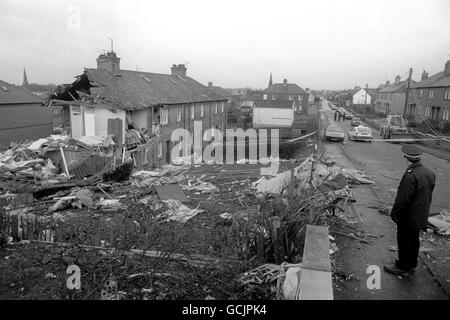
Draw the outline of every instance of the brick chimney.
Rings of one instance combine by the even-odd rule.
[[[450,60],[447,60],[446,65],[445,63],[444,74],[445,77],[450,76]]]
[[[396,84],[400,83],[400,79],[401,79],[399,75],[398,74],[395,78],[395,84]]]
[[[110,51],[104,54],[100,54],[98,58],[97,59],[97,69],[105,69],[115,75],[120,73],[120,59],[116,54],[114,51]]]
[[[421,77],[421,81],[426,80],[428,77],[428,73],[424,70]]]
[[[208,88],[212,88],[213,87],[213,83],[212,82],[208,82]]]
[[[287,86],[287,79],[284,79],[283,81],[283,85],[286,86]]]
[[[184,64],[177,64],[179,65],[173,64],[171,68],[171,73],[173,76],[177,76],[186,77],[187,70]]]
[[[385,84],[386,87],[390,86],[390,82],[388,79],[386,82],[386,86]]]

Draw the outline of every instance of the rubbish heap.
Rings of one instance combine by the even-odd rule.
[[[0,190],[16,193],[34,193],[68,183],[81,183],[86,178],[105,173],[110,169],[114,169],[127,162],[123,150],[115,145],[111,137],[96,137],[98,136],[73,138],[63,135],[52,135],[47,138],[43,138],[36,141],[23,141],[8,149],[0,155]]]
[[[321,160],[319,155],[311,155],[302,163],[298,166],[269,178],[263,177],[253,183],[252,187],[259,201],[258,205],[239,212],[223,214],[222,218],[232,221],[230,235],[242,247],[241,258],[247,259],[256,256],[258,260],[279,264],[284,261],[295,263],[301,260],[304,233],[306,228],[306,224],[327,224],[327,217],[335,216],[343,219],[348,223],[357,223],[361,218],[354,205],[356,201],[351,190],[351,184],[370,184],[374,183],[364,173],[356,170],[351,170],[337,166],[329,159]]]

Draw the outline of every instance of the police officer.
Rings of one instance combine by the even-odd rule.
[[[393,267],[384,266],[384,270],[389,273],[406,277],[412,275],[417,264],[420,242],[419,238],[420,230],[425,229],[427,224],[429,211],[432,199],[432,194],[435,184],[435,174],[431,171],[422,165],[420,156],[422,152],[419,148],[409,145],[403,145],[402,150],[409,165],[398,187],[397,194],[391,213],[392,220],[397,224],[397,234],[398,256]]]

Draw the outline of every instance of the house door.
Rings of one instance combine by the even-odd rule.
[[[84,135],[87,136],[95,136],[95,116],[94,109],[92,108],[85,107],[83,108],[84,122]]]
[[[122,139],[123,135],[123,120],[118,118],[115,119],[108,119],[107,121],[108,127],[107,131],[108,135],[111,134],[115,137],[113,139],[115,143],[120,145],[124,143]]]
[[[72,137],[76,138],[77,137],[83,136],[83,126],[81,110],[80,106],[70,106],[71,124],[70,122]]]
[[[171,144],[172,144],[170,140],[167,140],[166,143],[166,163],[168,163],[168,165],[171,161],[171,153],[172,149],[171,148]]]

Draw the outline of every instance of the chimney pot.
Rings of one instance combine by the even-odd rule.
[[[120,59],[116,54],[114,51],[110,51],[105,54],[100,54],[98,58],[97,59],[97,69],[105,69],[109,71],[115,75],[120,73]]]
[[[450,60],[447,60],[447,61],[445,65],[444,72],[444,76],[450,76]]]
[[[179,65],[173,64],[171,68],[171,73],[173,76],[177,76],[186,77],[187,70],[184,64],[177,64]]]
[[[283,82],[284,85],[287,85],[287,79],[284,79]]]
[[[398,84],[400,81],[400,77],[398,74],[395,78],[395,84]]]
[[[422,81],[427,79],[428,77],[428,73],[424,70],[422,74],[421,79]]]
[[[209,81],[208,86],[210,89],[213,85],[213,83],[211,82],[210,83]]]

